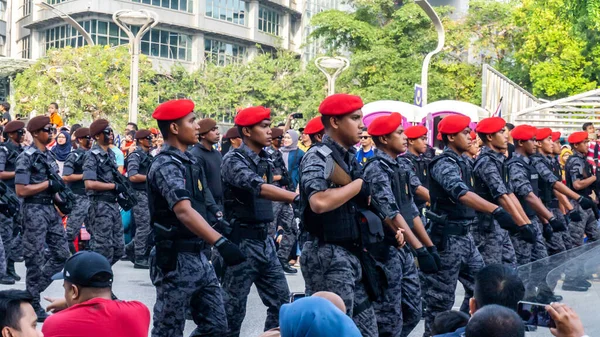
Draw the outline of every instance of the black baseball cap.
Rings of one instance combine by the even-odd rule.
[[[84,287],[97,288],[107,288],[112,286],[113,278],[113,273],[109,261],[103,256],[97,253],[89,251],[81,251],[71,256],[66,262],[63,271],[56,274],[51,278],[54,280],[58,280],[63,279],[73,284]],[[96,277],[103,273],[106,277]]]

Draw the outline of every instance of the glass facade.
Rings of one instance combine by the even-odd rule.
[[[234,63],[240,63],[245,61],[246,55],[246,47],[241,45],[223,41],[205,38],[205,57],[206,61],[222,66]]]
[[[46,2],[50,4],[58,4],[69,0],[47,0]]]
[[[245,1],[239,0],[206,0],[206,10],[205,15],[212,18],[229,22],[236,24],[242,25],[246,25],[246,14],[248,11],[248,5]]]
[[[145,4],[153,6],[161,7],[180,11],[193,12],[193,0],[130,0],[133,2]]]
[[[263,6],[259,6],[258,28],[259,30],[267,33],[275,35],[279,35],[281,30],[281,19],[282,15],[278,12],[274,10]]]

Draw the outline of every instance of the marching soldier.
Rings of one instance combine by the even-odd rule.
[[[90,209],[88,217],[89,226],[88,230],[91,235],[90,249],[105,256],[113,265],[124,256],[124,241],[122,221],[117,199],[117,195],[126,191],[126,186],[116,183],[114,173],[117,168],[115,153],[108,147],[113,143],[114,133],[107,120],[100,119],[93,122],[90,126],[90,135],[96,142],[85,156],[83,167],[83,178],[86,190],[90,198]]]
[[[378,117],[369,125],[368,130],[376,146],[375,155],[364,165],[364,179],[371,186],[372,192],[371,202],[379,212],[387,225],[384,232],[386,238],[381,248],[373,247],[372,254],[385,265],[388,287],[381,298],[373,303],[377,319],[379,336],[408,336],[421,319],[421,293],[419,277],[410,248],[403,246],[396,236],[402,237],[402,231],[411,247],[416,250],[420,268],[424,273],[433,273],[438,271],[437,261],[439,257],[435,247],[425,232],[412,197],[409,179],[411,171],[407,172],[401,163],[405,160],[396,157],[405,151],[406,137],[401,123],[402,117],[398,112],[390,115]],[[413,224],[413,219],[418,219],[421,231],[414,234],[411,229],[418,227]]]
[[[191,336],[223,336],[227,331],[227,321],[219,284],[214,270],[207,258],[202,252],[209,245],[213,245],[219,252],[226,264],[231,266],[241,263],[245,259],[239,248],[214,230],[206,220],[209,212],[216,218],[222,218],[222,213],[214,202],[203,171],[193,155],[187,151],[188,146],[196,144],[198,140],[199,128],[193,112],[194,104],[191,100],[171,100],[158,106],[152,116],[156,121],[165,141],[164,145],[153,161],[147,175],[147,180],[150,215],[156,240],[156,244],[150,255],[150,275],[152,282],[156,288],[157,298],[154,308],[152,337],[181,337],[185,326],[186,315],[189,309],[197,327]]]
[[[373,307],[369,299],[363,278],[361,259],[363,252],[360,245],[358,214],[358,207],[366,208],[369,196],[367,183],[362,180],[362,170],[355,157],[356,150],[353,146],[359,142],[363,127],[362,112],[363,103],[360,97],[343,94],[336,94],[326,98],[320,105],[319,109],[325,129],[325,136],[320,144],[316,144],[309,149],[301,162],[300,173],[301,212],[305,229],[313,237],[303,245],[302,256],[303,266],[301,270],[306,284],[307,296],[319,291],[330,291],[336,293],[344,300],[348,316],[353,319],[363,336],[377,336],[377,324]],[[337,180],[332,170],[350,178]]]
[[[310,120],[306,125],[304,129],[303,133],[309,136],[312,144],[320,143],[325,133],[323,124],[320,115]]]
[[[437,313],[452,309],[457,280],[462,281],[466,294],[473,294],[473,276],[484,266],[484,262],[474,242],[470,229],[476,222],[476,211],[492,215],[499,223],[505,222],[516,226],[510,215],[503,208],[488,202],[473,192],[471,177],[471,168],[462,155],[471,146],[469,118],[461,115],[451,115],[445,117],[437,126],[446,149],[432,160],[429,167],[429,180],[431,203],[431,238],[438,248],[441,261],[441,267],[438,273],[426,275],[426,291],[425,298],[427,305],[424,336],[429,336],[431,325]]]
[[[271,145],[270,110],[263,107],[251,107],[242,110],[235,116],[235,122],[242,140],[241,147],[232,150],[224,156],[221,170],[225,199],[225,217],[231,225],[228,236],[234,243],[238,244],[248,260],[238,265],[227,267],[222,278],[222,285],[229,329],[227,336],[239,336],[241,325],[244,318],[248,295],[252,284],[256,285],[260,298],[268,308],[265,324],[265,331],[278,326],[279,310],[283,304],[289,301],[289,290],[283,270],[276,254],[274,242],[268,235],[268,228],[274,219],[272,200],[292,204],[297,194],[272,185],[272,166],[269,156],[262,148]],[[215,259],[219,259],[220,254],[216,254]]]
[[[61,183],[49,178],[49,170],[54,170],[58,175],[58,166],[52,152],[46,149],[46,145],[52,141],[53,128],[48,117],[44,116],[36,116],[29,121],[27,127],[33,138],[33,145],[20,154],[17,159],[15,173],[16,194],[23,199],[22,211],[23,221],[23,238],[25,265],[27,269],[26,280],[26,288],[33,298],[32,304],[36,312],[39,322],[43,322],[48,316],[40,304],[40,294],[49,286],[52,281],[51,277],[62,269],[66,260],[69,256],[69,252],[64,229],[59,215],[54,205],[54,194],[62,190]],[[45,252],[47,246],[49,253]]]
[[[134,268],[139,269],[148,269],[149,265],[147,255],[149,251],[149,237],[151,233],[150,218],[146,185],[147,174],[152,160],[152,155],[149,153],[152,139],[151,132],[145,129],[137,130],[134,137],[137,143],[136,149],[126,159],[126,165],[128,178],[136,194],[137,200],[137,204],[133,206],[132,211],[136,229],[133,242],[128,245],[133,245],[134,255]]]
[[[71,253],[75,254],[75,249],[73,242],[80,232],[83,223],[87,223],[87,218],[90,206],[90,202],[85,190],[85,185],[83,179],[83,165],[85,156],[91,147],[91,140],[89,128],[78,128],[74,134],[77,145],[77,149],[68,154],[63,167],[63,179],[71,190],[77,197],[71,213],[67,219],[66,235]]]
[[[414,201],[421,217],[421,221],[425,224],[427,223],[424,213],[427,204],[430,200],[429,196],[428,181],[428,166],[430,159],[424,156],[427,150],[427,134],[428,130],[423,126],[420,125],[408,127],[405,131],[407,138],[407,151],[403,158],[407,158],[410,161],[412,170],[417,178],[410,179],[411,186],[415,191],[415,196]]]
[[[25,124],[21,121],[11,121],[4,127],[4,133],[8,136],[4,143],[0,144],[0,178],[14,193],[15,189],[15,170],[16,160],[18,156],[23,150],[22,144],[25,132]],[[21,227],[21,224],[17,223],[18,215],[13,216],[13,218],[9,218],[0,213],[0,237],[3,241],[6,261],[6,275],[0,278],[0,284],[14,284],[14,281],[20,281],[21,277],[16,273],[14,264],[19,258],[19,250],[17,239],[16,228]],[[14,279],[12,282],[10,278]]]

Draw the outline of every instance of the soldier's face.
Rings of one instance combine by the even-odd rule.
[[[557,142],[553,142],[553,149],[552,153],[555,155],[559,155],[561,151],[561,145],[559,140],[555,141]]]
[[[359,109],[353,112],[338,118],[331,118],[332,127],[338,135],[340,140],[344,143],[342,145],[347,147],[352,146],[360,142],[360,137],[361,137],[364,126],[362,119],[363,115],[362,110]]]
[[[589,140],[587,139],[583,140],[585,141],[575,144],[574,145],[574,149],[578,152],[583,154],[587,154],[588,152],[589,144]]]
[[[51,124],[47,124],[44,128],[34,133],[34,138],[35,138],[40,142],[45,145],[47,145],[51,143],[53,138],[52,137],[53,128]]]
[[[541,140],[542,141],[538,141],[540,150],[545,154],[549,154],[553,153],[553,147],[552,137],[550,136],[546,138]]]
[[[459,151],[464,152],[468,151],[471,146],[472,141],[471,138],[470,133],[471,129],[467,127],[463,131],[453,135],[449,135],[449,140],[453,140],[454,145]]]
[[[427,136],[425,135],[419,138],[408,140],[412,147],[417,153],[422,154],[426,152],[427,148]]]
[[[218,143],[220,138],[220,134],[219,130],[217,126],[214,126],[210,131],[200,137],[206,139],[210,144],[214,144]]]
[[[533,140],[521,141],[521,145],[527,155],[531,155],[535,153],[536,149],[536,142],[533,138]]]
[[[491,139],[490,144],[494,147],[500,150],[502,150],[507,149],[508,145],[508,141],[507,134],[505,131],[507,129],[502,129],[502,130],[491,135]]]
[[[243,128],[243,132],[246,132],[245,136],[252,142],[263,147],[270,146],[272,142],[272,136],[271,138],[272,132],[270,126],[272,121],[268,120],[264,120],[260,123],[255,125],[250,128]],[[245,131],[248,130],[248,132]]]
[[[179,120],[175,123],[176,129],[172,124],[171,128],[174,128],[177,134],[177,137],[180,142],[187,145],[191,145],[196,144],[199,138],[199,132],[200,126],[196,122],[196,118],[193,112],[190,112],[189,114]]]

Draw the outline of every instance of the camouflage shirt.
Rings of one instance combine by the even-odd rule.
[[[533,192],[533,189],[531,183],[529,174],[526,168],[521,165],[517,164],[513,164],[508,166],[509,174],[509,183],[512,189],[517,196],[522,198]],[[515,151],[513,154],[513,158],[522,158],[523,162],[527,164],[531,164],[530,158],[526,157],[519,153]]]
[[[47,150],[42,153],[36,146],[30,146],[17,157],[15,175],[15,184],[26,185],[38,184],[47,181],[49,176],[46,165],[44,164],[44,160],[58,175],[59,169],[52,151]],[[37,194],[40,196],[49,196],[50,193],[47,189]]]
[[[442,158],[438,160],[432,166],[430,170],[430,178],[434,180],[450,195],[454,202],[459,202],[459,198],[472,190],[465,184],[461,176],[461,170],[458,161],[466,162],[464,158],[456,153],[448,147],[445,147],[444,152],[449,152],[449,157]]]
[[[243,153],[244,157],[237,155],[233,150],[228,152],[223,158],[223,162],[221,168],[221,175],[224,188],[227,191],[227,184],[247,191],[256,196],[260,196],[261,190],[261,186],[267,182],[251,169],[246,162],[245,158],[249,158],[257,167],[262,158],[270,161],[270,158],[266,151],[262,150],[258,154],[253,151],[244,143],[237,149]]]
[[[505,183],[500,171],[499,171],[498,167],[503,165],[506,158],[503,154],[495,151],[484,145],[481,149],[481,153],[475,162],[473,173],[474,177],[477,177],[488,189],[493,199],[496,199],[503,195],[512,193],[511,191]]]
[[[564,173],[570,176],[572,183],[578,180],[582,180],[588,178],[586,170],[585,171],[587,157],[577,151],[574,151],[572,156],[568,159],[569,167],[569,171]]]
[[[535,155],[530,157],[532,163],[536,170],[538,174],[540,179],[550,184],[550,185],[554,185],[558,180],[554,173],[553,173],[551,169],[552,165],[551,159],[543,155],[539,154],[540,155]]]
[[[68,176],[74,174],[83,174],[83,164],[87,150],[82,149],[78,149],[68,154],[65,160],[63,168],[63,176]]]
[[[83,170],[83,180],[89,180],[98,181],[106,183],[114,183],[115,181],[113,172],[111,168],[118,169],[114,152],[109,148],[105,151],[97,144],[95,144],[86,155],[84,159]],[[88,190],[88,195],[102,195],[115,196],[115,190],[110,190],[104,191]]]

